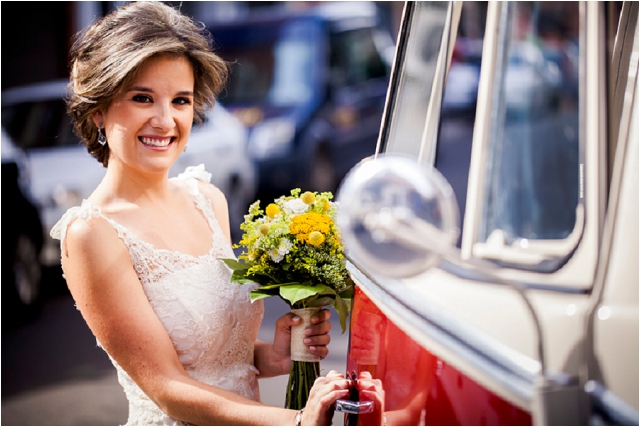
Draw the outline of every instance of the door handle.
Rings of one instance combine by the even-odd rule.
[[[342,399],[338,399],[335,403],[335,410],[339,412],[350,414],[365,414],[370,413],[374,411],[374,401],[355,401]]]

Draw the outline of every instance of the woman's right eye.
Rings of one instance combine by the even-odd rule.
[[[147,95],[138,94],[133,96],[133,101],[143,103],[148,103],[152,102],[152,99]]]

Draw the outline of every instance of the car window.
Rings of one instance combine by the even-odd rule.
[[[421,150],[421,137],[425,131],[427,111],[432,93],[432,88],[436,73],[438,56],[442,40],[443,31],[446,24],[449,7],[448,2],[409,2],[405,13],[410,13],[409,26],[405,31],[420,35],[410,37],[407,43],[401,43],[396,54],[396,61],[398,65],[389,87],[393,94],[393,99],[387,107],[386,119],[383,121],[378,152],[402,154],[418,158]]]
[[[460,217],[464,218],[466,207],[467,188],[477,100],[487,9],[486,3],[476,2],[465,2],[462,7],[458,29],[444,91],[434,164],[436,168],[447,180],[453,189],[460,212]]]
[[[66,112],[65,102],[61,99],[33,102],[25,102],[3,107],[2,112],[2,124],[18,146],[24,149],[43,148],[78,145],[80,140],[74,135],[70,119]]]
[[[534,241],[547,246],[540,248],[541,253],[553,253],[557,261],[534,267],[552,270],[561,265],[563,256],[569,256],[570,247],[561,255],[553,245],[565,239],[582,226],[579,213],[581,194],[580,176],[581,172],[579,133],[579,70],[578,3],[530,2],[515,2],[509,4],[506,14],[508,29],[502,36],[502,53],[493,76],[493,101],[487,150],[487,161],[483,172],[482,207],[477,241],[482,244],[474,248],[475,254],[505,261],[500,254],[506,246],[526,251]]]
[[[211,28],[220,55],[232,64],[232,71],[221,99],[227,105],[260,104],[276,106],[289,106],[308,103],[314,95],[322,66],[318,59],[322,57],[321,47],[322,29],[319,22],[312,20],[293,20],[288,22],[256,25],[251,27]]]
[[[330,63],[332,84],[336,87],[348,85],[354,85],[365,82],[371,79],[387,76],[387,68],[374,42],[372,31],[369,27],[355,30],[340,32],[333,35],[331,41]]]
[[[511,33],[502,72],[498,80],[500,113],[494,119],[490,155],[493,161],[487,171],[484,211],[480,239],[485,241],[498,233],[510,244],[517,240],[528,239],[565,239],[574,228],[579,197],[578,88],[578,34],[572,31],[572,20],[578,16],[578,3],[563,3],[562,7],[556,6],[551,10],[542,9],[540,3],[514,3],[511,18]]]

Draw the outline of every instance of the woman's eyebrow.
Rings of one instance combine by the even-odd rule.
[[[128,92],[134,91],[138,92],[142,92],[153,93],[153,90],[149,88],[145,87],[138,86],[134,86],[129,89]]]
[[[137,92],[154,93],[154,91],[150,88],[139,86],[134,86],[129,89],[128,92],[132,92],[133,91]],[[194,96],[194,95],[193,91],[181,91],[176,94],[176,96]]]

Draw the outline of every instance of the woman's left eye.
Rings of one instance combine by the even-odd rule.
[[[191,104],[191,100],[189,98],[181,97],[180,98],[176,98],[174,101],[175,104],[182,105],[189,105]]]

